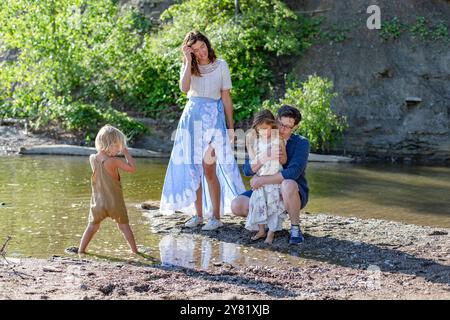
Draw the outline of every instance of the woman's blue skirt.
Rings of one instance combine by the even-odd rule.
[[[237,196],[245,191],[244,185],[228,137],[225,120],[224,106],[221,99],[217,100],[201,97],[191,97],[185,107],[179,122],[175,136],[174,143],[165,178],[160,205],[161,213],[169,214],[179,211],[191,214],[196,214],[194,203],[196,199],[196,191],[202,183],[202,195],[203,213],[206,218],[212,216],[212,205],[207,182],[203,173],[203,159],[210,143],[215,150],[216,158],[216,173],[220,186],[220,214],[230,213],[231,201]]]

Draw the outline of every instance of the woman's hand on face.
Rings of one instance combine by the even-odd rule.
[[[192,55],[191,55],[193,52],[192,48],[185,44],[182,48],[182,49],[186,63],[188,63],[192,62]]]

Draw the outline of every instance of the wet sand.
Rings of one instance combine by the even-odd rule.
[[[207,268],[166,265],[149,255],[116,261],[101,261],[90,255],[61,257],[55,256],[45,259],[10,259],[10,265],[0,264],[0,299],[450,299],[450,230],[412,225],[374,219],[366,220],[320,214],[302,213],[302,230],[305,236],[305,243],[299,246],[288,246],[288,231],[279,232],[272,245],[250,241],[251,233],[243,228],[245,219],[227,216],[223,219],[225,226],[218,230],[206,232],[199,229],[185,229],[182,224],[190,217],[184,215],[162,216],[157,209],[157,203],[146,204],[152,210],[142,210],[148,218],[153,232],[178,236],[187,236],[197,239],[209,239],[236,244],[244,248],[263,250],[265,256],[272,258],[268,264],[240,265],[217,261]],[[286,223],[285,230],[290,226]]]

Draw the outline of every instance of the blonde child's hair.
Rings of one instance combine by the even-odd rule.
[[[112,147],[117,146],[126,147],[126,137],[123,132],[116,128],[110,125],[104,125],[99,131],[96,137],[95,142],[95,146],[98,153],[102,151],[108,154],[110,154]]]

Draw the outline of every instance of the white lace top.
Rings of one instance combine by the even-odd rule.
[[[203,76],[199,77],[192,75],[191,78],[190,89],[187,94],[188,97],[194,96],[211,98],[217,100],[221,97],[221,90],[231,89],[232,87],[230,72],[226,61],[217,58],[216,61],[207,65],[199,65],[200,72]],[[180,80],[183,74],[185,66],[183,64],[180,73]],[[180,82],[180,89],[181,87],[181,80]]]

